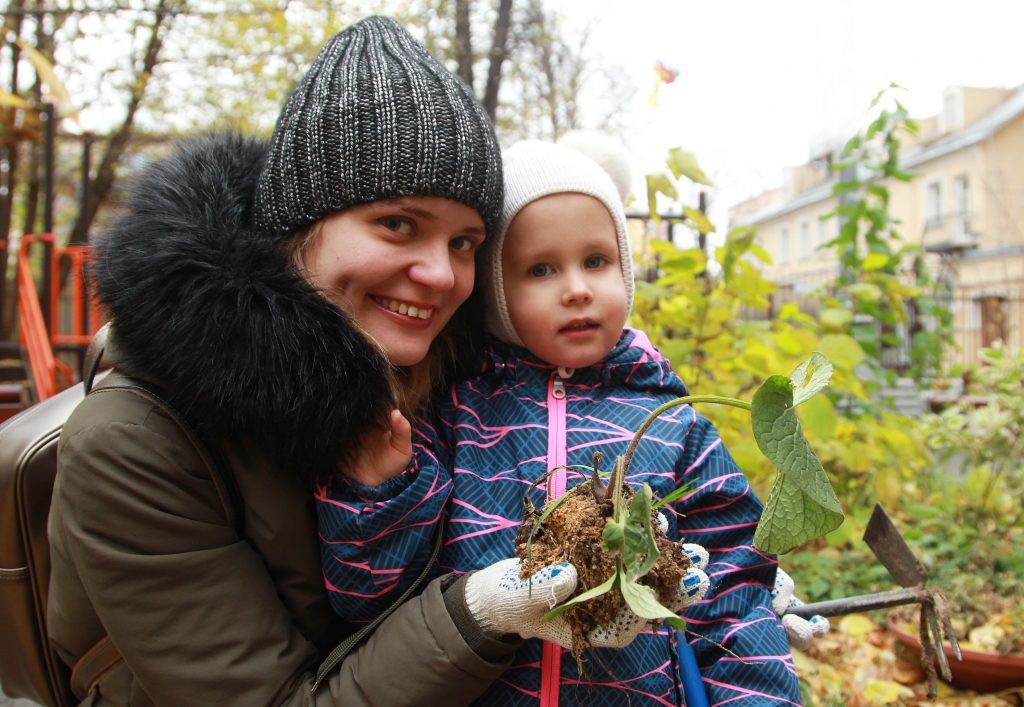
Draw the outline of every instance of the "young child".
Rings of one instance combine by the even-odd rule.
[[[446,516],[440,568],[464,574],[512,556],[526,493],[538,509],[546,503],[546,485],[554,497],[588,477],[563,465],[590,465],[597,450],[609,461],[622,454],[644,418],[660,404],[688,393],[685,386],[642,331],[624,328],[634,295],[631,260],[621,196],[604,170],[577,150],[526,140],[509,149],[504,156],[506,192],[502,224],[479,267],[487,294],[487,324],[493,339],[484,350],[475,376],[453,387],[430,419],[417,421],[411,451],[401,442],[409,427],[396,417],[391,441],[354,462],[334,486],[317,494],[325,578],[334,610],[349,620],[369,621],[410,583],[429,556],[433,529]],[[581,675],[574,660],[550,643],[526,640],[506,674],[481,698],[479,704],[676,704],[680,697],[677,640],[690,642],[711,704],[800,704],[800,694],[786,635],[771,604],[777,561],[753,547],[753,533],[763,508],[708,421],[688,405],[661,415],[637,448],[627,479],[632,486],[648,482],[658,498],[687,483],[691,490],[671,506],[668,537],[702,544],[709,553],[710,592],[683,613],[692,635],[666,627],[647,629],[622,650],[593,649]],[[560,467],[547,484],[532,484],[549,470]]]

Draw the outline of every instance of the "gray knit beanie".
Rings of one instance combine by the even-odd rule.
[[[529,204],[543,197],[559,193],[579,193],[595,197],[607,208],[615,225],[628,311],[632,306],[634,287],[631,250],[626,225],[625,211],[619,189],[605,170],[593,160],[575,149],[561,145],[533,140],[526,140],[515,144],[504,153],[505,196],[500,225],[495,235],[488,239],[486,258],[480,271],[486,297],[486,323],[489,330],[498,339],[517,346],[525,346],[511,323],[503,282],[502,255],[505,238],[510,225],[519,212]]]
[[[435,196],[453,199],[479,211],[490,234],[497,227],[502,201],[502,170],[499,147],[492,125],[473,93],[393,19],[371,16],[346,28],[330,39],[288,99],[279,117],[255,194],[255,226],[270,232],[293,232],[332,213],[361,204],[402,196]]]

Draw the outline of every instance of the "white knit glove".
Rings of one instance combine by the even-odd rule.
[[[563,619],[559,630],[553,630],[558,620],[544,623],[543,616],[571,596],[577,585],[577,571],[570,563],[561,563],[541,568],[528,579],[520,579],[521,561],[511,557],[474,573],[466,581],[465,592],[467,607],[474,618],[485,631],[496,634],[514,633],[526,638],[542,638],[569,647],[571,635]],[[565,631],[565,642],[556,639],[561,637]]]
[[[466,582],[466,602],[470,612],[484,630],[496,634],[514,633],[524,638],[539,638],[568,648],[572,647],[572,632],[564,617],[559,616],[545,623],[542,616],[569,598],[577,585],[577,571],[570,563],[563,563],[543,567],[532,576],[532,593],[529,580],[520,578],[521,560],[513,558],[501,561],[472,574]],[[693,564],[683,576],[677,593],[667,608],[677,612],[702,599],[708,590],[709,580],[704,571],[708,561],[707,551],[699,545],[687,544],[683,546]],[[650,622],[634,614],[628,607],[622,610],[610,626],[596,628],[587,634],[591,646],[605,648],[622,648],[630,644]]]
[[[708,562],[708,554],[705,548],[697,544],[687,543],[682,546],[692,563],[682,578],[678,589],[672,600],[665,607],[676,613],[703,599],[709,589],[709,579],[705,572]],[[651,621],[638,616],[627,606],[617,616],[610,626],[600,626],[593,629],[588,633],[587,638],[591,645],[597,648],[623,648],[629,645]]]
[[[781,622],[787,634],[791,646],[800,650],[806,650],[816,639],[827,635],[830,630],[830,624],[827,618],[819,615],[812,616],[809,620],[798,616],[784,613],[789,609],[800,606],[805,603],[794,595],[794,583],[791,577],[780,567],[777,571],[775,585],[772,591],[772,603],[774,611],[781,617]]]

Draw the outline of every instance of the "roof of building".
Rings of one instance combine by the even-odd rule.
[[[900,158],[900,167],[910,169],[986,140],[1024,112],[1024,84],[1008,98],[965,129],[944,136],[929,144],[915,146]],[[797,195],[791,200],[770,205],[758,211],[748,218],[743,220],[743,225],[762,222],[832,197],[832,181],[818,185]]]

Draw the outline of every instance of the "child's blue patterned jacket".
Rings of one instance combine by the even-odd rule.
[[[317,493],[324,575],[334,609],[347,620],[368,622],[414,580],[430,553],[432,531],[443,514],[447,516],[446,535],[440,561],[441,569],[463,573],[512,556],[526,492],[536,507],[543,507],[548,489],[555,495],[587,478],[571,468],[553,475],[550,484],[530,485],[550,469],[565,464],[592,465],[594,451],[602,451],[607,464],[623,453],[640,423],[660,404],[686,394],[686,387],[641,331],[626,329],[614,350],[600,364],[565,374],[520,349],[493,342],[484,352],[478,375],[453,387],[431,420],[419,420],[414,429],[414,459],[405,473],[374,489],[342,483]],[[710,705],[800,704],[800,694],[785,633],[770,605],[777,560],[753,548],[752,538],[762,507],[711,424],[690,406],[679,406],[659,417],[637,448],[627,481],[638,486],[646,480],[658,498],[689,482],[691,490],[671,505],[669,537],[699,543],[709,551],[711,588],[704,600],[682,613],[693,635],[684,636],[694,648]],[[624,650],[587,650],[582,676],[570,654],[538,640],[528,640],[502,678],[478,702],[489,705],[604,705],[677,704],[679,694],[674,642],[685,638],[673,628],[644,632]]]

